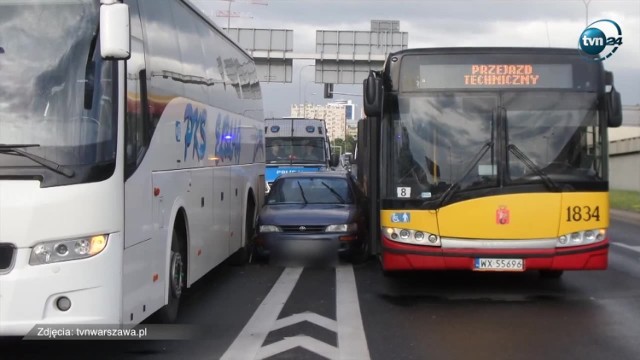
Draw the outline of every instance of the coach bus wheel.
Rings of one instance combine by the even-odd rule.
[[[252,199],[250,199],[247,204],[247,210],[245,220],[245,227],[243,243],[241,247],[232,257],[231,263],[237,266],[244,265],[252,261],[253,250],[254,244],[254,226],[256,214],[255,213],[255,206]]]
[[[171,252],[169,265],[168,292],[169,290],[168,304],[163,307],[159,312],[159,320],[163,323],[173,323],[177,318],[180,300],[183,292],[185,279],[185,265],[183,261],[184,258],[180,238],[175,229],[174,228],[172,236]]]
[[[558,279],[563,275],[563,271],[561,270],[542,270],[540,271],[540,275],[542,278],[551,279]]]

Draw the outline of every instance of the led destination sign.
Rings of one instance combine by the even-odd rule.
[[[420,76],[418,88],[422,89],[453,88],[572,88],[574,83],[571,64],[436,64],[432,65],[420,65]]]

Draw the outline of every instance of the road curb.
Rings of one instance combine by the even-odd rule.
[[[635,224],[640,224],[640,213],[623,210],[614,209],[610,209],[610,212],[611,218],[615,218],[616,220],[620,220],[628,222]]]

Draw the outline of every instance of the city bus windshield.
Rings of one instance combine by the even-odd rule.
[[[436,198],[455,184],[459,191],[496,187],[501,175],[506,186],[513,184],[543,183],[544,179],[535,172],[536,167],[556,183],[592,182],[605,179],[602,169],[602,135],[599,128],[595,94],[567,92],[544,91],[540,92],[461,92],[406,94],[397,96],[397,105],[391,112],[392,129],[388,132],[395,138],[387,140],[392,148],[389,160],[392,176],[387,188],[387,197]],[[535,165],[530,165],[507,150],[515,147]],[[498,171],[500,162],[507,164],[503,175]],[[501,153],[497,145],[504,142],[505,149]],[[396,189],[405,189],[402,195]]]
[[[100,58],[98,33],[99,3],[93,0],[57,1],[31,1],[25,2],[0,0],[0,46],[3,50],[0,54],[0,144],[38,144],[22,150],[62,165],[86,167],[101,163],[112,162],[115,158],[116,123],[113,114],[112,65]],[[19,174],[27,168],[33,169],[39,165],[28,158],[4,151],[0,156],[0,171],[2,175]],[[38,171],[48,171],[43,168]]]

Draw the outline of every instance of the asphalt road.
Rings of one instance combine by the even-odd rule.
[[[640,359],[640,223],[636,217],[623,220],[613,220],[610,229],[611,246],[608,271],[566,272],[560,280],[541,279],[536,273],[515,274],[501,273],[415,273],[393,278],[383,277],[376,261],[355,267],[346,264],[313,268],[290,268],[260,264],[237,267],[223,265],[198,282],[186,295],[178,321],[197,330],[197,338],[179,341],[4,341],[0,342],[0,359],[216,359],[363,359],[635,359]]]

